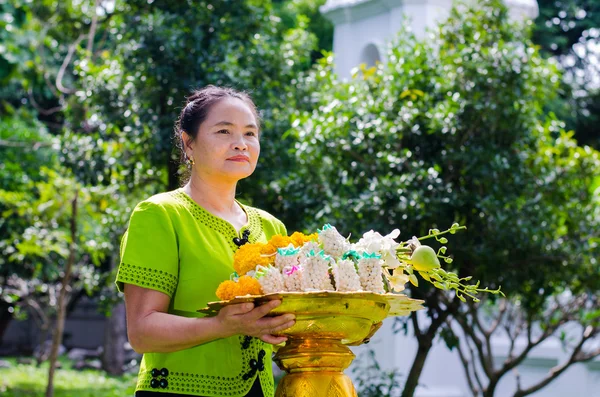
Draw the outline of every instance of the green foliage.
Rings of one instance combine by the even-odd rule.
[[[313,60],[317,60],[323,56],[321,51],[331,51],[333,46],[333,34],[334,28],[332,22],[325,17],[320,13],[319,8],[325,4],[327,0],[273,0],[274,9],[281,18],[284,25],[290,28],[297,26],[300,19],[308,20],[307,29],[316,36],[318,42],[317,47],[320,51],[313,51],[312,56]]]
[[[7,106],[7,116],[0,121],[0,157],[3,161],[0,165],[0,189],[9,190],[16,193],[22,190],[28,182],[40,180],[39,169],[43,166],[52,166],[57,164],[56,150],[51,147],[57,143],[48,133],[43,125],[24,109],[15,110]]]
[[[400,396],[403,375],[396,370],[383,370],[378,363],[373,350],[368,350],[356,359],[352,367],[352,372],[355,377],[355,385],[358,395],[362,397],[396,397]]]
[[[549,104],[548,108],[556,112],[558,116],[566,122],[567,128],[575,130],[575,138],[582,144],[588,144],[600,149],[600,136],[597,126],[600,119],[600,88],[597,83],[600,70],[594,49],[598,42],[600,34],[600,3],[594,0],[565,0],[561,1],[547,0],[538,0],[540,13],[535,22],[533,41],[540,46],[543,54],[554,57],[565,71],[565,75],[559,99]]]
[[[115,297],[112,273],[106,273],[116,261],[118,244],[134,204],[148,195],[178,186],[178,171],[171,133],[185,96],[194,88],[212,83],[250,90],[262,112],[264,131],[262,146],[263,159],[252,182],[240,187],[247,201],[260,197],[260,207],[273,207],[279,199],[269,192],[267,181],[280,172],[287,156],[277,151],[280,135],[289,128],[289,114],[296,101],[296,74],[310,67],[316,39],[307,29],[310,19],[301,15],[285,24],[274,13],[270,2],[257,1],[187,2],[154,1],[105,2],[44,0],[33,2],[17,0],[0,4],[3,51],[0,55],[1,103],[8,118],[2,121],[0,148],[7,159],[0,169],[1,208],[5,215],[0,226],[0,247],[5,253],[0,281],[5,284],[12,275],[30,283],[28,290],[39,290],[38,285],[51,285],[64,264],[68,230],[57,208],[69,209],[69,193],[76,184],[91,212],[82,215],[79,226],[81,233],[80,254],[85,264],[99,266],[95,272],[86,267],[86,278],[103,287],[100,293],[107,311]],[[293,6],[316,15],[317,3],[304,2]]]
[[[16,311],[33,305],[42,311],[37,313],[46,317],[53,315],[56,303],[54,299],[62,272],[68,259],[71,240],[71,201],[78,195],[79,214],[76,220],[78,237],[76,262],[74,273],[73,291],[84,289],[90,293],[100,283],[100,274],[95,272],[95,267],[101,265],[106,255],[115,249],[109,225],[116,229],[113,222],[117,211],[108,207],[110,202],[118,202],[112,197],[119,187],[115,186],[104,188],[80,185],[69,170],[60,165],[59,158],[62,151],[60,141],[49,136],[44,127],[21,108],[18,112],[8,109],[14,114],[0,122],[0,153],[4,161],[0,167],[0,212],[2,216],[0,223],[0,284],[1,300],[11,305],[10,311]],[[122,230],[125,220],[118,219]]]
[[[95,132],[133,142],[138,153],[142,153],[152,165],[163,172],[168,171],[168,185],[172,188],[178,185],[172,137],[173,125],[185,97],[194,88],[208,84],[227,85],[252,91],[264,119],[264,152],[274,154],[265,158],[262,166],[268,170],[278,160],[273,150],[273,138],[287,129],[287,114],[280,104],[293,101],[290,85],[298,72],[310,67],[310,53],[314,45],[314,37],[306,32],[303,22],[293,29],[284,29],[278,18],[273,16],[269,2],[189,2],[185,4],[161,1],[150,4],[144,0],[118,3],[108,27],[111,51],[102,51],[90,61],[84,59],[75,62],[75,68],[80,79],[85,82],[86,89],[77,100],[89,102],[89,107],[79,116]]]
[[[55,381],[55,396],[60,397],[109,397],[129,395],[133,395],[135,386],[135,375],[125,375],[121,377],[112,377],[98,371],[88,370],[78,371],[71,368],[72,363],[65,359],[61,359],[61,369],[57,370]],[[33,396],[45,396],[48,364],[44,363],[39,367],[33,365],[19,364],[13,359],[8,359],[12,367],[0,369],[0,392],[3,396],[10,397]]]
[[[535,27],[533,39],[542,46],[543,50],[551,53],[554,55],[565,55],[571,53],[573,45],[579,42],[579,40],[588,36],[583,34],[590,29],[598,27],[600,20],[600,6],[595,0],[569,0],[558,2],[550,0],[538,0],[538,5],[540,10],[539,21]]]
[[[469,274],[491,288],[501,285],[507,294],[524,293],[526,307],[540,307],[546,296],[567,287],[576,278],[579,285],[596,288],[597,277],[590,278],[590,270],[599,268],[591,252],[599,220],[593,216],[592,196],[589,187],[600,168],[598,154],[589,148],[578,147],[561,123],[543,115],[544,106],[555,96],[560,77],[552,63],[543,59],[529,39],[529,32],[510,23],[507,11],[498,1],[484,1],[475,10],[460,6],[452,11],[450,18],[424,42],[402,31],[378,68],[358,68],[352,81],[341,83],[332,72],[333,57],[327,55],[303,81],[311,92],[312,110],[297,112],[290,135],[296,141],[292,151],[298,164],[286,176],[272,185],[283,198],[289,228],[313,228],[325,222],[335,223],[340,231],[355,234],[372,228],[383,233],[399,226],[404,233],[423,235],[429,227],[444,226],[457,222],[469,228],[453,245],[454,261],[452,265],[458,274]]]

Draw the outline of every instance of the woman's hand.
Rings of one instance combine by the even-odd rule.
[[[239,334],[257,337],[263,341],[272,344],[278,344],[286,341],[287,337],[278,337],[271,334],[287,329],[291,327],[295,324],[295,317],[292,313],[273,317],[265,317],[269,312],[281,304],[281,300],[273,300],[257,307],[252,303],[244,303],[231,305],[223,307],[216,317],[224,330],[231,333],[232,335]]]

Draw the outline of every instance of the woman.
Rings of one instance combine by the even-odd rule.
[[[176,395],[221,396],[272,396],[274,391],[271,363],[272,344],[284,343],[285,338],[271,335],[294,325],[294,316],[289,314],[273,317],[264,317],[281,302],[276,300],[256,308],[252,303],[227,306],[216,317],[202,318],[196,310],[217,299],[215,292],[219,283],[229,278],[233,270],[233,253],[245,242],[265,242],[273,235],[286,233],[284,225],[268,213],[239,203],[235,198],[237,181],[253,174],[259,156],[260,142],[259,118],[254,104],[248,95],[231,89],[208,86],[189,97],[176,125],[175,136],[190,169],[190,178],[182,188],[153,196],[137,205],[131,216],[129,226],[121,245],[121,261],[117,277],[117,286],[125,295],[129,340],[134,350],[143,354],[135,396]]]

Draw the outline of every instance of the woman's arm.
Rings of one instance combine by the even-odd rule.
[[[137,353],[160,352],[171,352],[181,350],[222,338],[240,334],[258,337],[267,343],[278,344],[284,342],[287,338],[272,336],[273,333],[289,328],[294,324],[294,316],[289,314],[273,317],[265,317],[271,310],[279,305],[281,301],[272,301],[255,308],[252,303],[248,303],[228,306],[222,309],[216,317],[200,318],[189,318],[167,314],[170,298],[164,293],[126,283],[124,288],[126,306],[128,334],[131,346]]]

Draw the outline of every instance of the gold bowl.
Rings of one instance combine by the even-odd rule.
[[[292,312],[296,317],[295,325],[275,335],[287,336],[288,340],[285,345],[277,351],[274,360],[286,374],[280,382],[276,393],[276,397],[310,397],[319,396],[336,397],[356,396],[355,390],[349,377],[342,373],[356,357],[346,345],[358,345],[366,342],[379,328],[386,317],[407,315],[414,311],[423,309],[421,300],[412,299],[402,294],[379,294],[367,292],[287,292],[262,295],[237,297],[229,301],[211,302],[208,307],[198,311],[207,315],[216,315],[220,309],[226,305],[249,302],[259,305],[271,300],[279,299],[283,303],[269,313],[274,316]]]

